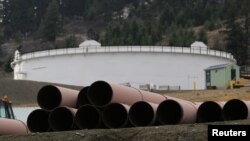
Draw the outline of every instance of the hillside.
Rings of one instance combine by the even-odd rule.
[[[12,56],[14,50],[19,49],[22,53],[48,49],[75,47],[81,42],[86,39],[94,39],[102,43],[102,45],[160,45],[183,46],[188,46],[197,39],[206,43],[211,48],[225,50],[232,53],[237,60],[239,65],[247,65],[249,42],[249,16],[250,11],[248,7],[250,1],[246,0],[239,1],[235,0],[213,0],[209,1],[199,0],[168,0],[164,1],[160,0],[122,0],[118,1],[106,0],[90,0],[85,1],[79,0],[72,1],[66,0],[42,0],[44,1],[28,0],[24,2],[16,0],[11,0],[7,1],[2,1],[3,9],[0,9],[0,15],[3,21],[0,27],[0,64],[3,68],[5,62],[9,60],[9,56]]]
[[[139,0],[21,0],[1,0],[0,5],[0,46],[0,98],[7,95],[14,105],[18,107],[25,106],[37,106],[37,93],[41,87],[52,83],[17,80],[13,80],[13,73],[9,65],[12,60],[14,51],[17,49],[23,54],[24,53],[42,50],[77,47],[80,42],[87,39],[93,39],[99,41],[103,46],[122,45],[157,45],[180,46],[190,46],[191,43],[197,40],[205,42],[210,48],[214,49],[223,50],[232,53],[240,66],[250,65],[249,51],[250,47],[250,0]],[[109,141],[116,140],[125,141],[129,140],[136,141],[169,140],[183,141],[190,140],[194,141],[207,140],[207,124],[235,124],[237,125],[250,124],[250,119],[245,120],[216,122],[212,123],[201,123],[155,126],[118,129],[107,129],[79,130],[60,132],[32,133],[25,135],[1,135],[0,140],[7,141],[47,141],[64,140],[71,141],[76,140],[82,141],[105,140]],[[161,92],[163,94],[199,103],[210,100],[215,101],[225,101],[236,98],[244,100],[250,101],[250,87],[244,87],[239,89],[227,90],[222,89],[216,90],[178,91]],[[74,89],[79,90],[84,86],[73,86],[57,84],[52,84]]]

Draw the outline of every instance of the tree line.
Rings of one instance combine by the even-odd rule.
[[[221,23],[226,27],[222,31],[225,35],[225,40],[226,44],[225,49],[233,54],[237,60],[239,65],[243,65],[247,63],[249,43],[249,0],[152,0],[64,0],[27,0],[23,1],[17,0],[6,0],[2,2],[4,7],[3,14],[2,33],[0,37],[2,43],[11,39],[19,40],[23,38],[34,37],[41,38],[53,42],[63,33],[63,27],[68,19],[79,18],[86,21],[104,21],[106,25],[104,29],[98,31],[94,27],[87,30],[88,38],[98,40],[104,45],[154,45],[159,44],[175,46],[189,46],[193,41],[198,40],[202,41],[206,43],[208,39],[207,35],[207,31],[222,28]],[[120,16],[124,13],[124,8],[129,9],[129,16],[126,18]],[[193,27],[204,26],[198,33],[193,32]],[[74,41],[73,38],[68,41]]]

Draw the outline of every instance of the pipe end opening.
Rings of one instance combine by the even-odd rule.
[[[96,127],[100,126],[100,121],[101,119],[99,110],[94,107],[89,105],[85,105],[85,106],[80,107],[77,112],[75,116],[75,120],[76,124],[78,127],[78,128],[83,129],[89,129],[98,128]]]
[[[120,128],[126,126],[126,125],[128,122],[128,112],[126,108],[122,105],[118,103],[112,103],[107,106],[103,112],[103,120],[105,125],[110,128]]]
[[[224,106],[223,109],[223,113],[225,120],[237,120],[246,119],[248,116],[248,108],[246,104],[242,101],[238,99],[231,99],[233,100],[229,100]]]
[[[208,101],[203,103],[199,106],[197,113],[197,121],[200,122],[208,122],[221,121],[223,120],[222,111],[222,107],[217,103],[212,101]]]
[[[74,118],[74,116],[70,110],[64,107],[59,107],[55,109],[51,112],[51,113],[49,117],[49,123],[51,127],[54,131],[65,131],[69,130],[73,128]]]
[[[183,110],[179,103],[173,100],[169,100],[169,99],[164,101],[158,106],[157,113],[157,117],[158,121],[162,124],[176,124],[180,122],[183,116]]]
[[[104,81],[97,81],[93,83],[90,87],[88,91],[88,98],[91,104],[92,104],[98,107],[102,107],[107,105],[111,102],[113,93],[111,86],[106,82]]]
[[[37,101],[39,106],[44,109],[48,110],[52,110],[60,105],[61,100],[62,98],[60,90],[56,87],[51,85],[47,85],[43,87],[39,90],[37,97]]]
[[[134,126],[147,126],[153,124],[155,116],[154,110],[151,106],[151,105],[146,102],[142,101],[138,102],[136,102],[136,103],[132,105],[129,111],[129,118],[131,122]]]
[[[78,95],[77,102],[77,107],[80,107],[87,104],[91,104],[90,103],[88,99],[87,93],[88,93],[89,86],[82,88],[79,93]]]
[[[30,113],[27,119],[27,125],[30,131],[33,132],[44,132],[49,131],[49,124],[48,122],[49,112],[41,109],[37,109]]]

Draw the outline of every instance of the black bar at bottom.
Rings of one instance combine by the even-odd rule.
[[[250,125],[208,125],[208,141],[221,141],[225,139],[231,139],[239,141],[250,141]]]

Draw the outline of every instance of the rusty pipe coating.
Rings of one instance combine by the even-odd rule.
[[[37,101],[39,106],[43,109],[48,110],[52,110],[57,107],[62,106],[66,106],[74,108],[76,107],[77,99],[77,98],[79,91],[62,87],[59,86],[47,85],[43,87],[39,90],[37,97]]]
[[[108,105],[107,105],[104,110],[102,115],[103,123],[104,123],[106,127],[111,128],[119,128],[128,127],[130,125],[128,116],[129,108],[131,107],[125,104],[117,103],[112,103]]]
[[[159,104],[155,104],[143,101],[138,101],[140,102],[137,102],[130,107],[129,114],[129,119],[132,125],[135,126],[147,126],[154,125],[154,124],[156,121],[156,112],[158,105]]]
[[[80,107],[77,112],[75,116],[75,118],[76,126],[80,129],[92,129],[101,127],[102,125],[101,113],[100,110],[95,107],[91,105],[84,105]]]
[[[52,130],[57,131],[66,131],[74,129],[76,129],[75,125],[74,124],[74,120],[75,114],[77,110],[77,109],[72,108],[68,107],[57,107],[50,113],[49,118],[49,124]]]
[[[152,103],[159,104],[168,98],[160,94],[147,91],[139,90],[139,89],[137,90],[141,92],[139,93],[142,93],[143,98],[142,101],[144,101]]]
[[[135,89],[126,87],[126,86],[121,85],[113,84],[103,81],[97,81],[92,84],[91,85],[88,92],[88,97],[91,103],[96,106],[101,107],[103,107],[109,104],[110,103],[122,103],[130,105],[142,99],[142,95]]]
[[[80,107],[87,104],[91,104],[90,103],[88,99],[87,94],[89,87],[90,86],[85,86],[87,87],[82,88],[79,93],[77,99],[77,107]]]
[[[0,118],[0,135],[23,135],[28,134],[29,131],[25,123],[19,120],[12,119]]]
[[[207,122],[222,121],[223,119],[222,109],[223,105],[222,103],[211,101],[207,101],[203,103],[198,107],[197,114],[197,122]]]
[[[164,96],[154,93],[144,91],[134,88],[121,85],[115,84],[109,82],[101,81],[97,81],[93,83],[92,83],[88,91],[88,96],[90,103],[98,107],[103,107],[109,104],[110,103],[123,103],[129,105],[131,105],[138,101],[144,101],[142,100],[148,101],[154,103],[159,103],[165,100],[166,99]]]
[[[228,101],[227,101],[223,107],[223,116],[225,120],[237,120],[250,118],[250,101],[245,101],[238,99],[232,99]]]
[[[30,131],[33,132],[46,132],[50,130],[49,121],[48,123],[49,113],[51,112],[41,109],[37,109],[33,111],[28,115],[27,121],[27,125]]]
[[[37,100],[38,104],[42,109],[33,111],[29,116],[27,121],[28,127],[32,132],[44,132],[49,131],[50,128],[56,131],[62,131],[80,128],[81,129],[89,129],[106,127],[111,128],[119,128],[131,126],[143,126],[154,125],[158,122],[162,124],[192,123],[196,122],[209,122],[225,120],[234,120],[250,118],[250,101],[245,101],[237,99],[233,99],[229,101],[223,106],[223,103],[211,101],[207,101],[198,106],[190,101],[167,96],[165,97],[159,94],[141,90],[134,88],[103,81],[97,81],[88,86],[83,88],[80,92],[75,90],[70,89],[57,86],[48,85],[41,88],[38,93]],[[73,108],[79,107],[78,111]],[[102,107],[103,112],[99,111]]]
[[[194,123],[196,120],[196,116],[197,108],[195,104],[191,102],[184,100],[174,98],[172,99],[168,99],[159,104],[156,114],[157,116],[157,120],[162,124],[170,124],[187,123]]]

